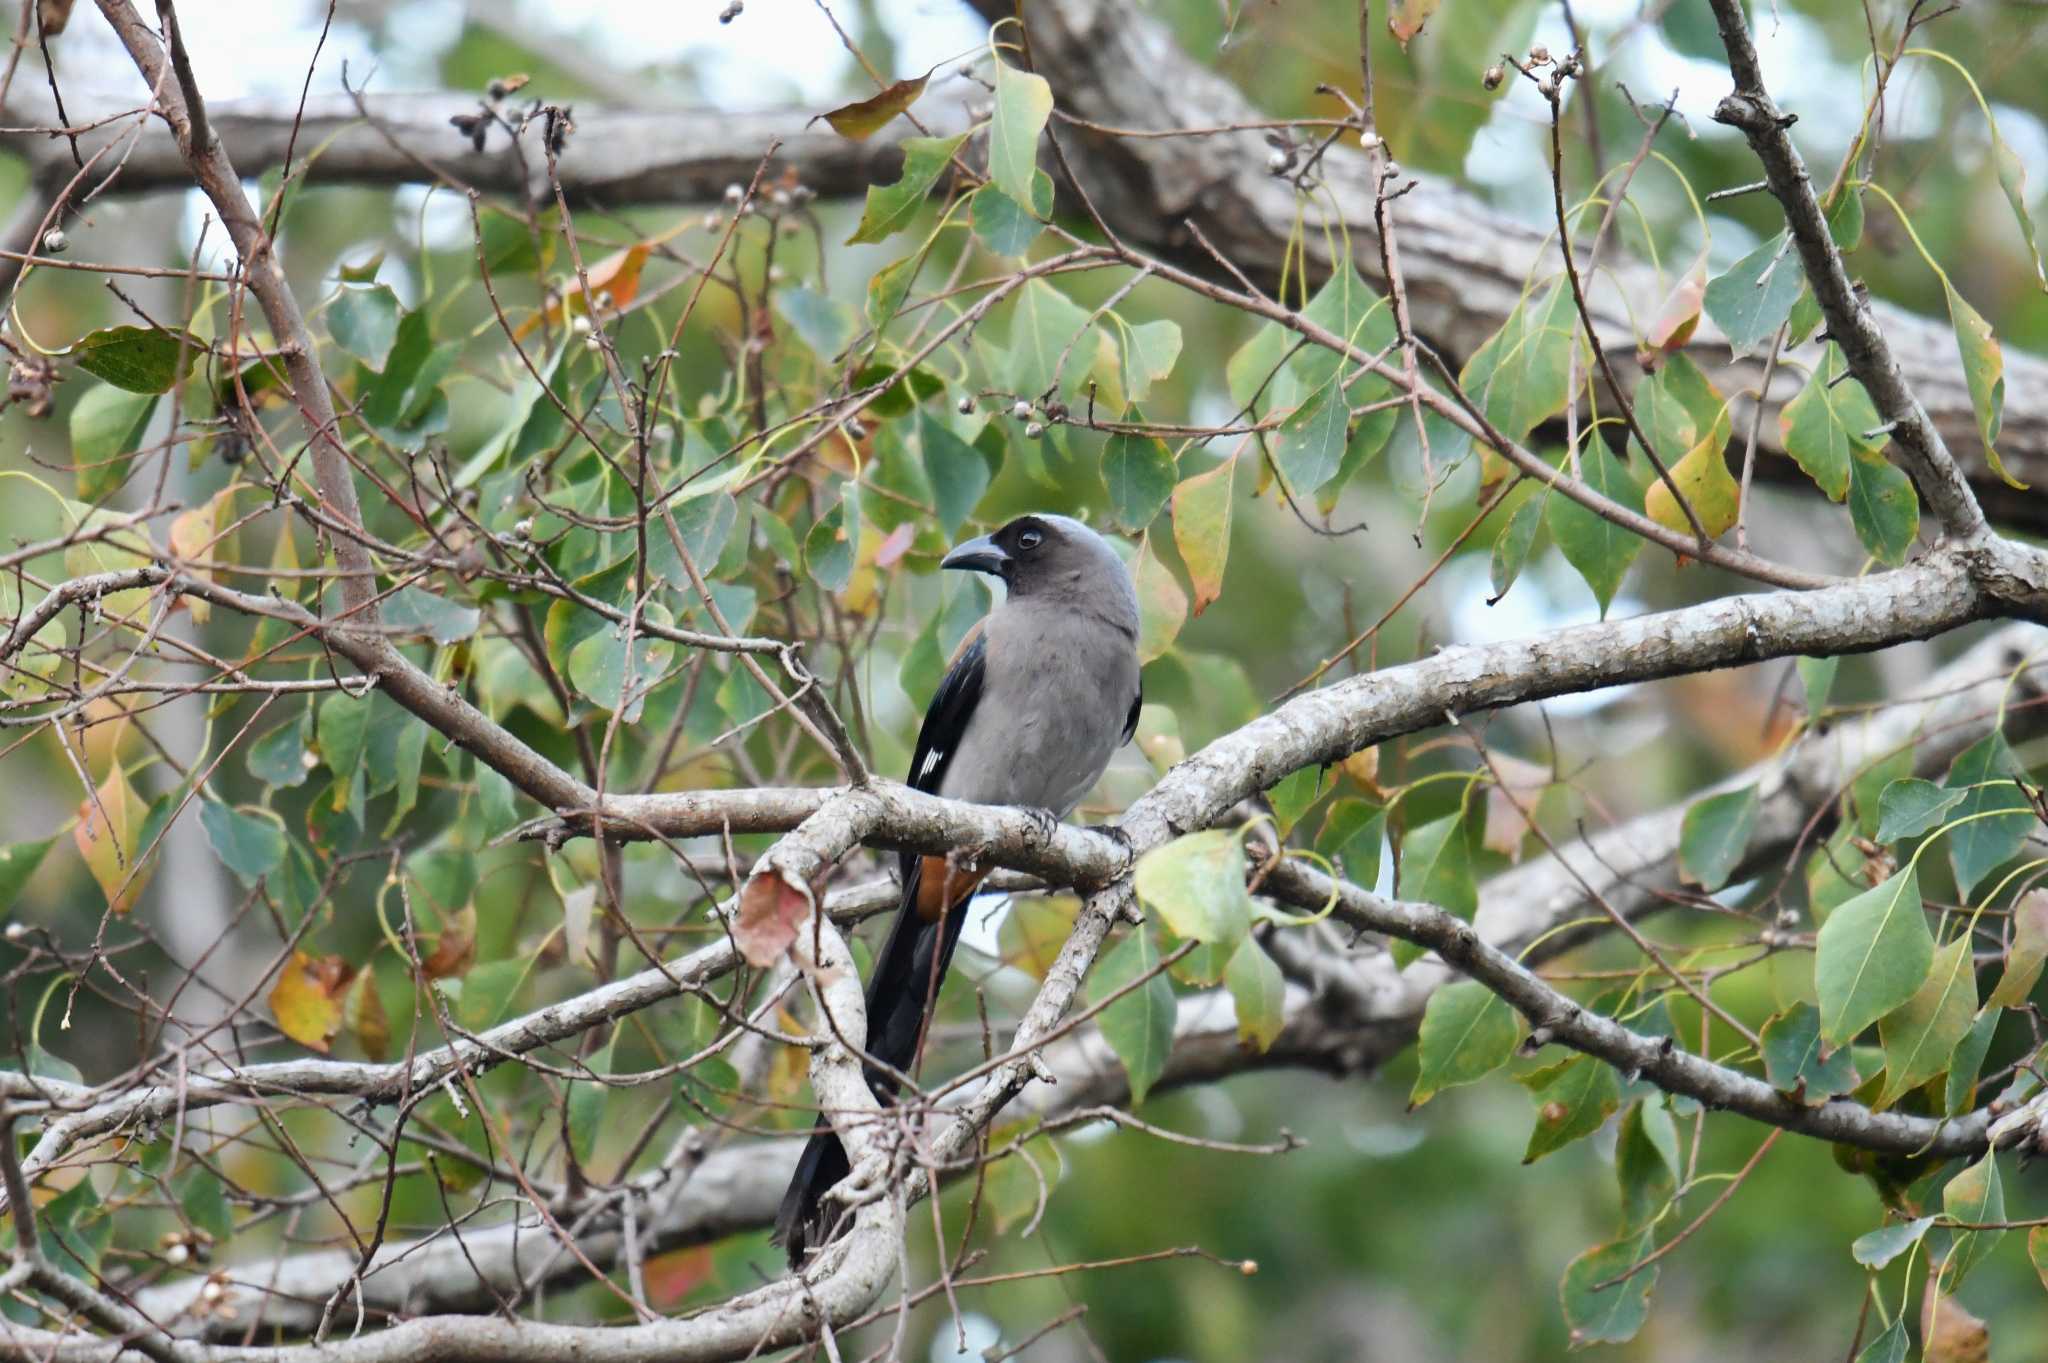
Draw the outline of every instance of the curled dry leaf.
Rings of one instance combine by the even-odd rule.
[[[1694,333],[1702,311],[1707,280],[1707,255],[1703,252],[1668,294],[1645,332],[1638,354],[1639,363],[1646,373],[1654,373],[1668,356],[1686,344]]]
[[[820,115],[835,131],[852,140],[865,140],[911,106],[924,92],[931,73],[896,82],[867,99],[844,105]]]
[[[1929,1275],[1920,1323],[1924,1363],[1985,1363],[1989,1356],[1989,1326],[1952,1296],[1938,1292],[1936,1275]]]
[[[610,256],[588,268],[586,272],[590,296],[596,300],[597,310],[601,314],[617,312],[637,298],[642,273],[655,243],[644,240]],[[584,279],[572,276],[551,297],[540,313],[527,317],[514,331],[514,339],[522,339],[540,326],[543,319],[551,323],[559,323],[566,313],[583,314],[591,311],[584,295]]]
[[[154,866],[138,869],[137,858],[148,807],[129,783],[117,761],[99,787],[81,803],[73,832],[74,842],[114,913],[125,914],[135,906],[147,884]]]
[[[748,962],[760,969],[771,965],[791,945],[810,910],[811,897],[806,889],[792,884],[774,867],[765,867],[751,877],[741,892],[739,910],[733,925],[733,938]]]
[[[1440,0],[1397,0],[1389,12],[1387,22],[1389,30],[1405,51],[1412,39],[1418,35],[1439,6]]]
[[[433,950],[421,965],[430,980],[463,976],[475,964],[477,920],[475,909],[472,903],[466,906],[445,924]]]

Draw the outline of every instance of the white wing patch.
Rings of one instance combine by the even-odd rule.
[[[933,749],[927,753],[925,760],[918,774],[917,780],[923,780],[929,777],[945,757],[945,751],[937,749]]]

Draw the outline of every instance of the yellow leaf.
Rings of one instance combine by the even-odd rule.
[[[137,860],[141,832],[148,806],[133,789],[117,762],[94,794],[82,803],[73,833],[75,843],[115,914],[126,914],[136,905],[154,869],[138,869]]]
[[[80,738],[89,771],[97,775],[108,772],[131,734],[130,709],[124,700],[111,696],[98,696],[88,702],[84,709],[80,725]]]
[[[1232,485],[1235,456],[1207,472],[1182,481],[1172,494],[1174,541],[1189,571],[1194,590],[1192,613],[1197,617],[1220,596],[1229,547]]]
[[[348,989],[344,1005],[345,1021],[365,1055],[373,1061],[382,1062],[389,1056],[391,1033],[388,1017],[377,989],[373,970],[364,969]]]
[[[1719,443],[1711,433],[1669,469],[1673,479],[1699,517],[1710,538],[1719,536],[1735,524],[1739,508],[1739,488],[1727,466]],[[1691,535],[1693,528],[1662,478],[1654,480],[1645,496],[1645,512],[1651,519],[1679,533]]]
[[[239,485],[232,483],[206,502],[183,513],[173,520],[169,533],[169,546],[182,568],[196,578],[210,582],[216,580],[211,564],[222,555],[218,545],[220,514]],[[203,624],[209,619],[211,603],[201,598],[187,596],[179,598],[195,622]]]
[[[837,132],[851,140],[865,140],[911,106],[923,94],[930,75],[928,71],[924,76],[898,81],[867,99],[841,106],[820,116]]]
[[[1367,792],[1376,796],[1383,794],[1378,782],[1379,760],[1378,748],[1374,746],[1358,751],[1343,759],[1341,765],[1345,772]]]
[[[324,1053],[342,1026],[344,1013],[341,996],[353,971],[334,956],[316,959],[295,948],[292,960],[285,966],[269,996],[268,1003],[281,1032],[305,1046]]]

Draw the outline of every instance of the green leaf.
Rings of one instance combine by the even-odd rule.
[[[843,351],[859,326],[859,318],[853,307],[805,286],[782,289],[775,296],[776,306],[793,330],[820,359],[829,361]]]
[[[1879,1031],[1885,1057],[1885,1085],[1877,1106],[1889,1106],[1905,1094],[1948,1068],[1953,1052],[1971,1028],[1977,1009],[1975,976],[1969,952],[1970,938],[1966,932],[1936,951],[1926,980],[1906,1003],[1879,1021]]]
[[[1886,439],[1868,435],[1882,423],[1873,403],[1858,381],[1842,377],[1847,367],[1838,347],[1831,343],[1824,349],[1822,363],[1812,371],[1805,387],[1781,412],[1781,429],[1785,450],[1832,501],[1842,501],[1849,491],[1852,464],[1856,451],[1877,452]]]
[[[1298,407],[1302,393],[1315,390],[1303,386],[1293,366],[1285,363],[1290,352],[1300,343],[1295,334],[1270,321],[1255,332],[1252,338],[1239,348],[1226,364],[1226,383],[1234,406],[1254,414]]]
[[[38,1218],[42,1255],[65,1274],[90,1282],[96,1278],[102,1256],[112,1240],[113,1219],[99,1200],[91,1179],[85,1177],[43,1207]]]
[[[455,1011],[458,1020],[465,1029],[474,1032],[483,1031],[496,1024],[504,1015],[519,985],[526,976],[530,962],[511,959],[477,965],[461,978],[459,1003]]]
[[[1790,247],[1788,233],[1781,232],[1738,261],[1728,272],[1711,280],[1706,287],[1704,301],[1705,311],[1727,337],[1736,355],[1762,354],[1787,318],[1805,282],[1798,256]]]
[[[1921,778],[1907,777],[1889,782],[1880,794],[1875,841],[1886,845],[1923,834],[1941,824],[1944,814],[1964,799],[1964,792],[1945,789]]]
[[[1925,981],[1933,961],[1933,941],[1926,922],[1915,871],[1909,866],[1875,887],[1855,896],[1831,912],[1818,932],[1815,971],[1823,1040],[1840,1047],[1911,998]]]
[[[1943,1096],[1943,1109],[1951,1116],[1960,1115],[1972,1108],[1982,1065],[1996,1032],[2001,1008],[1988,1003],[1979,1013],[1951,1056]]]
[[[1851,1253],[1856,1262],[1873,1271],[1880,1270],[1919,1241],[1938,1219],[1934,1216],[1925,1216],[1904,1223],[1885,1226],[1858,1237],[1851,1245]]]
[[[1487,604],[1495,604],[1507,594],[1526,562],[1544,513],[1545,493],[1540,491],[1525,498],[1515,509],[1493,543],[1490,559],[1490,577],[1493,593]]]
[[[1618,526],[1561,494],[1548,498],[1548,521],[1559,550],[1592,590],[1604,617],[1623,578],[1644,543],[1636,534]],[[1643,511],[1643,495],[1624,465],[1596,440],[1581,453],[1581,473],[1588,486],[1630,510]]]
[[[1263,1054],[1284,1028],[1284,979],[1277,965],[1253,937],[1246,935],[1233,952],[1224,970],[1223,981],[1234,1002],[1240,1042],[1251,1045]]]
[[[1477,981],[1457,980],[1439,987],[1429,996],[1418,1033],[1418,1073],[1408,1101],[1411,1109],[1419,1107],[1443,1090],[1479,1081],[1507,1064],[1525,1032],[1522,1018],[1505,1001]]]
[[[344,780],[353,774],[359,765],[366,749],[370,708],[366,701],[337,693],[324,698],[316,713],[316,742],[323,761],[336,778]]]
[[[1954,1222],[1979,1224],[2005,1221],[2006,1213],[2000,1177],[1994,1152],[1954,1176],[1943,1189],[1943,1212]],[[1958,1232],[1940,1273],[1940,1291],[1954,1295],[1969,1272],[1986,1258],[2006,1232],[2002,1230]]]
[[[1633,1339],[1647,1319],[1650,1295],[1659,1274],[1654,1266],[1598,1291],[1595,1287],[1627,1272],[1650,1251],[1654,1239],[1648,1231],[1584,1252],[1570,1263],[1560,1285],[1560,1297],[1573,1348],[1600,1343],[1624,1343]]]
[[[399,318],[399,306],[396,296],[388,286],[378,285],[371,287],[342,286],[326,309],[326,320],[329,331],[338,345],[373,370],[382,371],[397,335]]]
[[[1609,1065],[1581,1054],[1541,1074],[1531,1092],[1538,1106],[1537,1120],[1522,1161],[1526,1165],[1596,1131],[1620,1106],[1618,1079]]]
[[[1811,1004],[1800,1002],[1767,1023],[1760,1034],[1767,1081],[1780,1092],[1797,1095],[1806,1105],[1817,1105],[1828,1098],[1852,1091],[1857,1081],[1849,1047],[1840,1047],[1824,1054],[1818,1011]]]
[[[474,635],[481,621],[481,610],[455,603],[415,586],[407,586],[387,597],[382,606],[382,623],[398,633],[423,635],[442,645],[453,644]]]
[[[1910,1339],[1905,1328],[1905,1316],[1901,1314],[1892,1320],[1857,1356],[1854,1363],[1905,1363],[1910,1349]]]
[[[0,845],[0,918],[10,913],[19,899],[21,892],[56,839],[53,837],[39,841]]]
[[[971,224],[975,236],[993,254],[1008,257],[1020,257],[1045,228],[1042,220],[1050,217],[1054,204],[1054,188],[1050,178],[1043,170],[1035,170],[1032,183],[1032,202],[1029,209],[992,184],[974,192],[969,204]]]
[[[1402,898],[1429,902],[1469,922],[1477,910],[1477,891],[1472,862],[1472,850],[1468,818],[1460,811],[1407,831],[1402,839],[1398,862],[1397,891]],[[1399,940],[1392,945],[1395,963],[1401,967],[1420,956],[1421,948]]]
[[[844,590],[851,579],[860,534],[857,488],[849,482],[841,501],[812,526],[805,539],[804,554],[806,568],[820,585],[835,593]]]
[[[1302,317],[1343,339],[1354,348],[1369,355],[1386,350],[1396,339],[1390,306],[1363,279],[1348,261],[1340,262],[1302,312]],[[1311,344],[1297,353],[1290,365],[1304,392],[1319,389],[1343,372],[1355,371],[1356,364],[1338,351]],[[1346,392],[1361,399],[1386,390],[1385,382],[1374,377],[1352,385]]]
[[[850,140],[863,141],[912,106],[924,91],[931,73],[923,76],[897,81],[876,94],[865,99],[847,104],[820,115],[834,130]]]
[[[878,328],[885,326],[901,308],[923,259],[922,252],[913,253],[877,271],[871,278],[867,287],[865,309],[868,320]]]
[[[1033,401],[1058,389],[1062,376],[1057,370],[1063,353],[1071,364],[1074,355],[1088,353],[1076,339],[1087,326],[1088,314],[1050,284],[1035,278],[1021,290],[1010,318],[1008,379],[1012,392]]]
[[[587,1080],[571,1082],[566,1102],[566,1123],[570,1147],[579,1164],[586,1166],[593,1157],[612,1089],[610,1085]],[[613,1067],[613,1058],[618,1032],[615,1028],[612,1035],[601,1048],[587,1058],[586,1065],[594,1072],[608,1077]]]
[[[1989,873],[2016,855],[2037,822],[2031,804],[2012,777],[2018,766],[2002,734],[1995,730],[1956,758],[1946,778],[1945,788],[1963,795],[1954,811],[1947,837],[1951,864],[1960,893],[1966,900]]]
[[[638,720],[649,689],[666,675],[677,648],[674,641],[635,631],[628,649],[628,631],[623,623],[607,622],[576,644],[568,655],[568,679],[580,694],[602,709],[618,713],[624,722],[632,723]],[[643,609],[643,618],[648,623],[665,628],[674,623],[666,607],[651,601]]]
[[[1679,1154],[1676,1131],[1669,1111],[1661,1102],[1645,1098],[1632,1103],[1619,1122],[1615,1154],[1616,1172],[1622,1196],[1624,1229],[1648,1228],[1662,1213],[1676,1191]]]
[[[1747,849],[1759,807],[1756,787],[1751,786],[1701,799],[1688,808],[1683,818],[1679,856],[1682,876],[1711,893],[1725,886]]]
[[[1540,423],[1562,413],[1570,400],[1572,357],[1577,341],[1577,324],[1568,288],[1560,281],[1539,300],[1519,302],[1500,329],[1473,354],[1461,373],[1460,383],[1483,410],[1491,423],[1512,439],[1521,440]],[[1579,377],[1583,383],[1587,370],[1581,365]]]
[[[1038,140],[1053,109],[1053,96],[1048,82],[1038,75],[1024,71],[998,58],[994,64],[994,105],[989,128],[989,167],[991,180],[1020,207],[1030,210],[1033,205]]]
[[[1952,324],[1987,461],[1992,470],[2011,487],[2024,490],[2028,486],[2007,472],[1995,448],[2001,429],[2005,386],[2002,350],[1993,335],[1991,325],[1953,288],[1945,283]]]
[[[1133,1105],[1141,1103],[1152,1085],[1163,1072],[1172,1041],[1176,1010],[1172,991],[1163,974],[1153,973],[1151,979],[1101,1010],[1099,1024],[1103,1035],[1122,1062],[1130,1081]],[[1096,1005],[1119,989],[1158,969],[1159,955],[1148,934],[1140,927],[1107,955],[1090,977],[1089,998]]]
[[[193,1228],[210,1236],[216,1247],[226,1247],[233,1229],[222,1180],[203,1168],[193,1168],[177,1181],[176,1189],[185,1219]]]
[[[1162,319],[1133,326],[1119,326],[1110,333],[1117,347],[1122,373],[1122,385],[1130,404],[1144,403],[1150,399],[1152,386],[1170,376],[1181,354],[1183,343],[1181,328],[1174,321]]]
[[[1471,857],[1473,853],[1472,820],[1464,810],[1407,830],[1401,841],[1397,870],[1397,886],[1400,897],[1432,903],[1469,922],[1477,908],[1477,893]]]
[[[979,503],[991,480],[988,464],[980,452],[959,438],[941,419],[924,410],[918,417],[918,436],[923,466],[933,490],[937,518],[949,535],[957,532]]]
[[[2010,915],[2011,937],[2001,978],[1986,1002],[1989,1007],[2020,1007],[2029,999],[2048,959],[2048,890],[2036,888],[2024,893],[2013,904]],[[0,903],[7,897],[0,891]]]
[[[1314,393],[1282,426],[1275,443],[1274,460],[1289,487],[1299,496],[1310,496],[1337,473],[1345,452],[1348,435],[1349,410],[1340,386],[1334,381]]]
[[[1341,867],[1344,878],[1367,889],[1373,889],[1378,883],[1384,843],[1386,812],[1382,805],[1357,797],[1344,797],[1332,802],[1315,841],[1315,849]]]
[[[1795,660],[1795,665],[1802,684],[1806,711],[1809,717],[1817,718],[1825,712],[1840,662],[1839,657],[1817,658],[1802,657]]]
[[[948,138],[913,137],[903,140],[904,163],[901,176],[893,185],[868,187],[863,217],[845,244],[878,243],[909,225],[967,137],[965,133]]]
[[[672,538],[666,525],[658,519],[649,527],[648,571],[695,600],[695,590],[681,555],[685,550],[701,575],[710,578],[739,520],[738,502],[730,492],[718,491],[671,503],[668,511],[675,524],[676,535]]]
[[[159,399],[154,395],[131,393],[107,384],[88,388],[69,413],[69,429],[79,497],[84,502],[99,502],[122,485]]]
[[[1246,885],[1247,864],[1241,842],[1230,829],[1210,829],[1180,837],[1143,855],[1136,865],[1133,882],[1140,903],[1179,939],[1206,942],[1237,942],[1249,931],[1251,900]]]
[[[1275,825],[1284,840],[1300,821],[1334,785],[1331,768],[1310,766],[1294,771],[1266,791],[1267,799],[1272,808]]]
[[[1101,467],[1113,519],[1120,526],[1136,533],[1146,529],[1157,516],[1172,492],[1177,472],[1173,455],[1163,440],[1124,432],[1111,435],[1103,447]]]
[[[272,873],[282,864],[286,849],[286,838],[281,821],[268,811],[245,812],[213,799],[202,799],[200,803],[200,822],[217,857],[246,883],[252,883]]]
[[[184,331],[132,326],[120,326],[94,331],[81,338],[63,353],[75,358],[79,367],[119,389],[138,394],[159,394],[169,391],[185,378],[197,358],[207,350],[204,342]]]
[[[1879,455],[1858,448],[1853,453],[1850,472],[1849,504],[1853,526],[1861,544],[1885,566],[1899,567],[1917,537],[1919,526],[1919,503],[1910,477]]]

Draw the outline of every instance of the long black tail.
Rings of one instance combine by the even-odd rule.
[[[915,1060],[924,1025],[963,928],[969,900],[965,899],[935,924],[917,914],[919,859],[912,857],[905,872],[903,901],[866,989],[869,1055],[898,1071],[908,1070]],[[823,1195],[851,1171],[847,1155],[827,1119],[822,1116],[804,1151],[780,1208],[771,1242],[785,1246],[792,1266],[800,1266],[809,1251],[827,1243],[836,1231],[835,1218],[826,1219]],[[866,1076],[871,1089],[884,1104],[893,1100],[898,1086],[893,1075],[869,1066]]]

